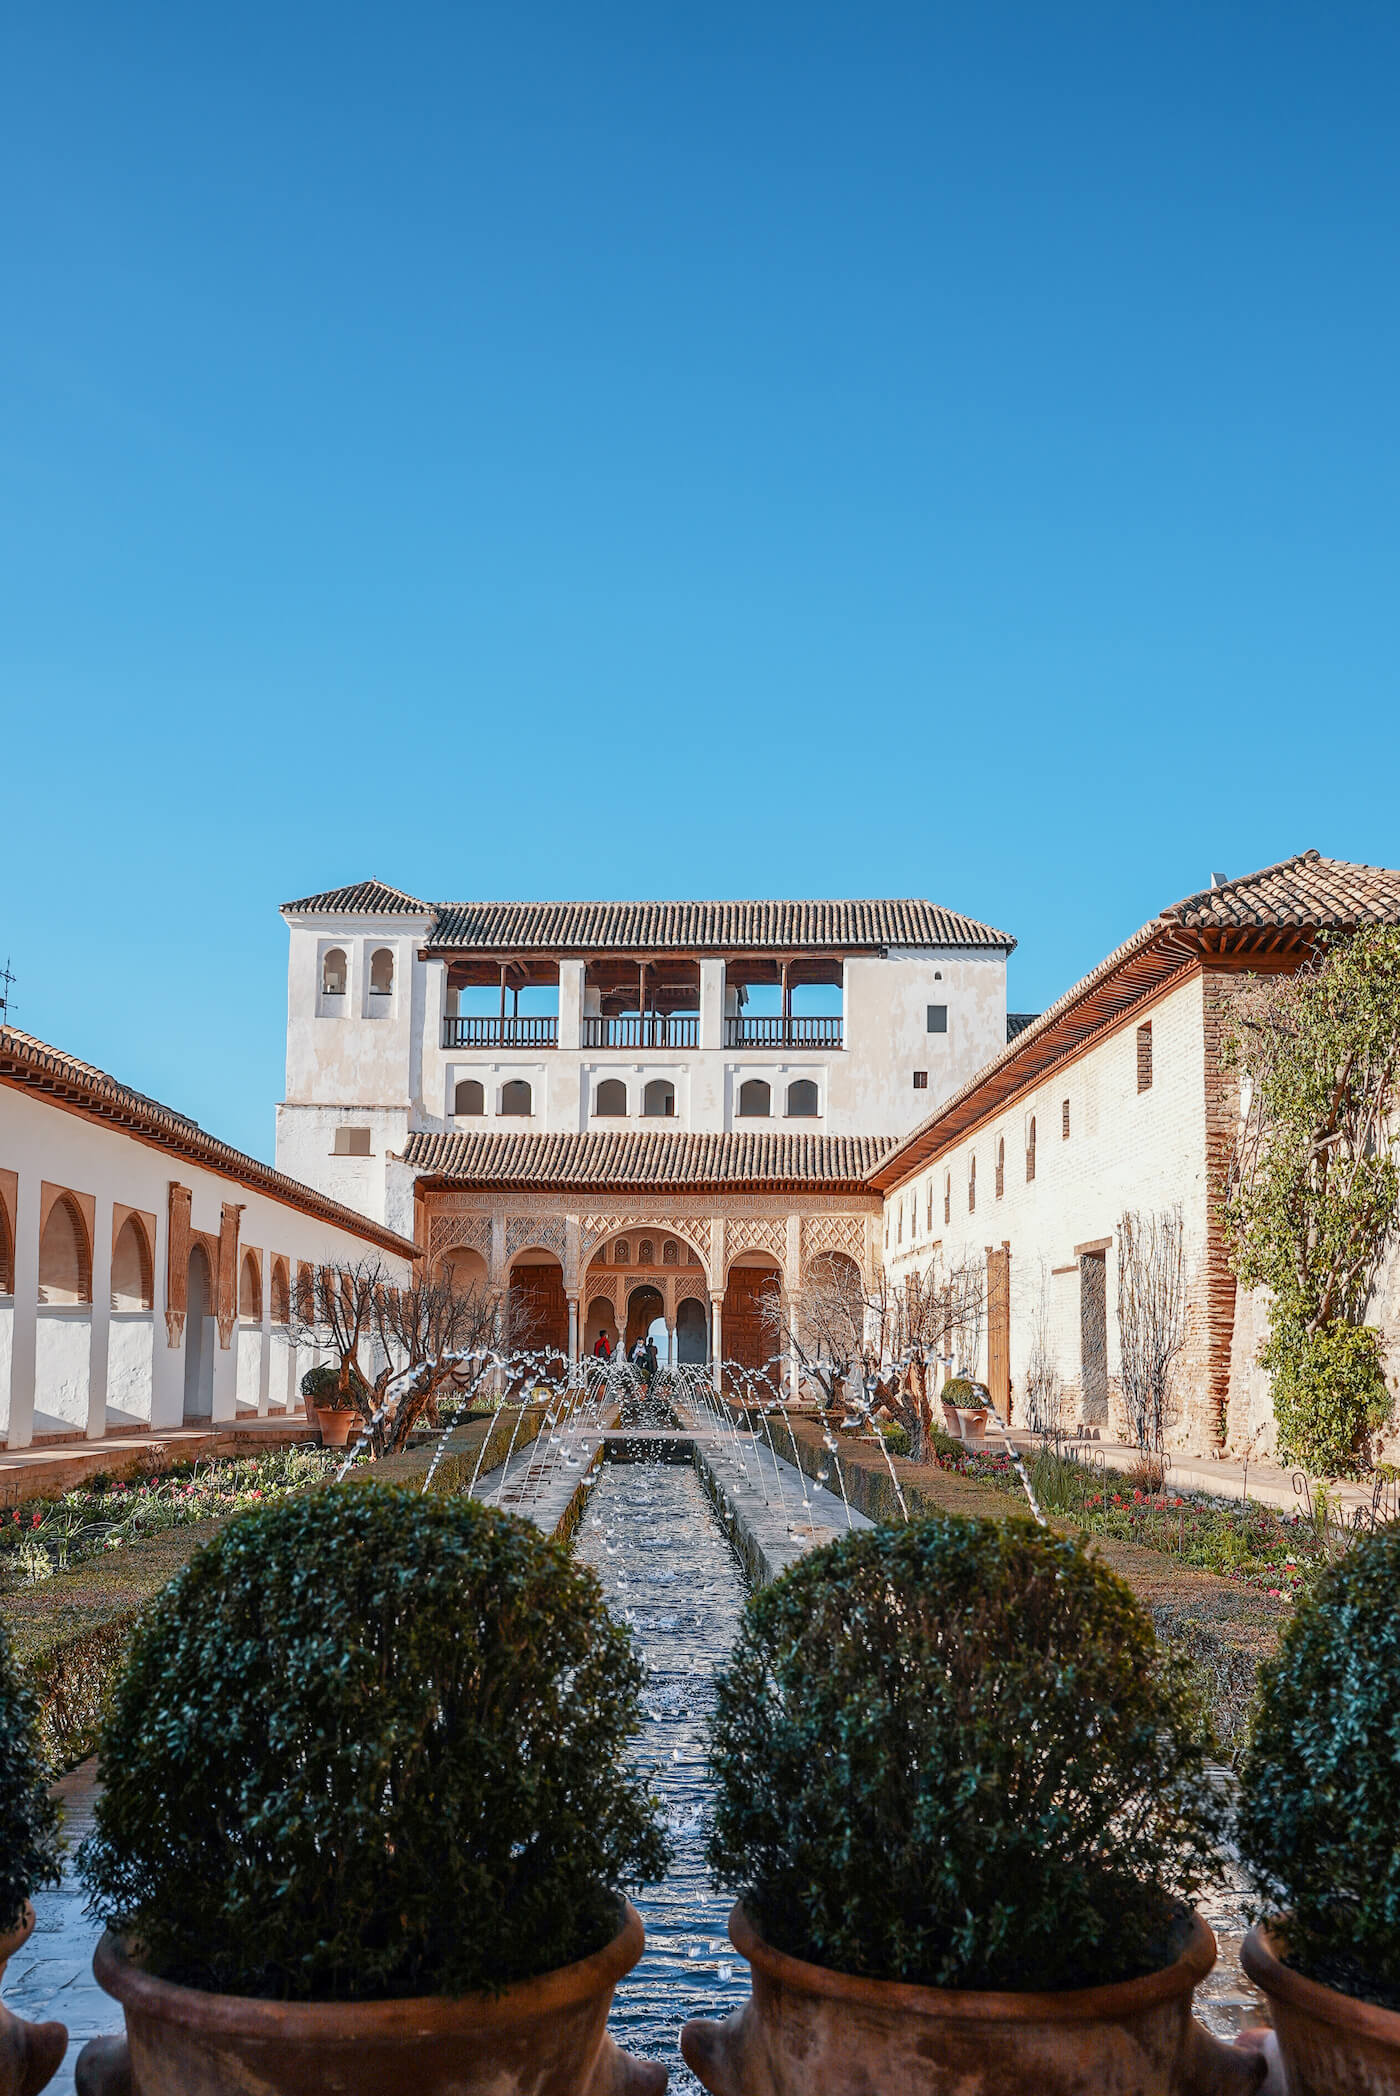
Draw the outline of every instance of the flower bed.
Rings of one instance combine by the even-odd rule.
[[[1027,1466],[1038,1501],[1048,1515],[1070,1521],[1084,1530],[1159,1551],[1199,1569],[1286,1601],[1305,1588],[1317,1572],[1334,1560],[1342,1543],[1324,1515],[1285,1514],[1256,1502],[1239,1503],[1201,1492],[1145,1491],[1124,1474],[1092,1467],[1046,1448],[1027,1456]],[[927,1457],[937,1468],[989,1484],[1017,1499],[1025,1497],[1017,1470],[1004,1451],[971,1452],[947,1436],[935,1435]]]
[[[304,1489],[331,1477],[342,1458],[332,1452],[304,1446],[259,1455],[183,1464],[147,1477],[110,1480],[98,1476],[53,1500],[29,1501],[0,1515],[0,1592],[27,1586],[158,1534],[209,1522]]]

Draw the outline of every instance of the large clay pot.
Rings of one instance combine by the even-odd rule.
[[[355,1427],[360,1423],[360,1416],[354,1408],[332,1408],[316,1405],[316,1417],[324,1447],[338,1449],[345,1448]]]
[[[159,1980],[145,1973],[109,1931],[93,1957],[96,1979],[124,2006],[126,2037],[89,2041],[78,2058],[76,2080],[79,2096],[305,2096],[547,2096],[662,2096],[668,2077],[664,2065],[634,2061],[620,2052],[605,2030],[615,1984],[638,1961],[644,1944],[643,1922],[628,1904],[622,1928],[610,1944],[588,1959],[490,1995],[409,1998],[362,2003],[291,2003],[203,1992]]]
[[[1241,1952],[1241,1965],[1268,2000],[1290,2096],[1400,2096],[1400,2013],[1342,1994],[1292,1969],[1282,1961],[1280,1938],[1258,1924],[1246,1936]]]
[[[1215,1937],[1198,1916],[1181,1954],[1170,1967],[1136,1980],[1062,1993],[973,1992],[878,1981],[829,1971],[778,1952],[761,1937],[741,1903],[730,1914],[730,1939],[752,1968],[752,1999],[723,2023],[697,2020],[683,2026],[680,2045],[686,2061],[712,2096],[969,2096],[1222,2096],[1256,2089],[1266,2070],[1262,2057],[1226,2047],[1203,2030],[1190,2014],[1193,1990],[1215,1963]]]
[[[68,2028],[55,2020],[36,2025],[14,2015],[9,2009],[0,2004],[0,2096],[35,2096],[52,2080],[67,2050]],[[22,1919],[17,1928],[0,1937],[0,1981],[9,1959],[24,1945],[36,1925],[33,1905],[26,1901]]]

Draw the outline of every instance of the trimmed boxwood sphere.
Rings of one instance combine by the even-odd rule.
[[[1241,1774],[1237,1829],[1240,1849],[1269,1914],[1285,1918],[1289,1961],[1322,1984],[1400,2010],[1400,1609],[1400,1528],[1392,1526],[1362,1539],[1322,1574],[1283,1632],[1277,1653],[1261,1672],[1260,1699],[1250,1747]]]
[[[833,1970],[879,1979],[973,1989],[1060,1989],[1129,1978],[1171,1962],[1190,1897],[1209,1873],[1222,1816],[1204,1771],[1209,1738],[1180,1670],[1157,1649],[1152,1626],[1128,1588],[1083,1547],[1019,1520],[996,1524],[946,1516],[852,1533],[809,1555],[750,1600],[729,1666],[719,1679],[710,1750],[718,1801],[708,1855],[717,1884],[741,1891],[765,1937],[782,1951]]]
[[[28,1897],[38,1886],[59,1883],[62,1850],[58,1807],[51,1797],[37,1735],[36,1700],[16,1667],[5,1631],[0,1627],[0,1937],[19,1927]]]
[[[620,1927],[619,1892],[662,1875],[669,1859],[654,1799],[630,1762],[643,1670],[626,1630],[608,1614],[596,1577],[528,1523],[465,1498],[442,1499],[371,1484],[328,1489],[237,1518],[190,1560],[141,1623],[103,1735],[95,1830],[79,1852],[94,1914],[136,1941],[156,1975],[209,1990],[294,2000],[350,2000],[488,1990],[568,1964],[601,1948]]]

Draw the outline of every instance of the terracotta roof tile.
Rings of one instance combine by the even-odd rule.
[[[432,914],[435,907],[386,884],[371,879],[283,904],[283,911],[313,914]]]
[[[686,1187],[789,1187],[857,1188],[892,1145],[892,1139],[784,1133],[648,1133],[635,1131],[591,1134],[411,1133],[402,1158],[419,1173],[471,1184]]]
[[[16,1029],[0,1026],[0,1083],[44,1094],[57,1105],[108,1123],[238,1183],[400,1254],[411,1255],[415,1248],[396,1233],[209,1135],[196,1122],[123,1084],[106,1073]]]
[[[1367,922],[1393,923],[1400,919],[1400,871],[1328,859],[1313,849],[1267,868],[1197,893],[1161,912],[1162,920],[1196,928],[1271,927],[1316,930],[1349,930]]]
[[[793,949],[874,950],[884,947],[968,946],[1009,950],[1016,944],[1006,933],[922,899],[808,900],[693,901],[464,902],[440,904],[431,942],[436,947],[506,950],[636,951]]]

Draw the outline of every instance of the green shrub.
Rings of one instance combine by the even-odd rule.
[[[1276,1312],[1274,1327],[1260,1353],[1261,1363],[1269,1370],[1281,1459],[1297,1463],[1317,1476],[1348,1475],[1358,1470],[1363,1437],[1384,1425],[1392,1410],[1379,1354],[1379,1336],[1372,1328],[1338,1322],[1311,1333]]]
[[[1323,1572],[1283,1632],[1276,1656],[1264,1666],[1250,1750],[1243,1766],[1238,1814],[1239,1847],[1269,1912],[1286,1915],[1290,1957],[1302,1971],[1342,1991],[1400,2009],[1400,1587],[1400,1526],[1358,1540],[1350,1552]]]
[[[977,1393],[972,1382],[965,1378],[950,1378],[937,1394],[939,1400],[960,1408],[974,1408],[977,1402]]]
[[[340,1372],[338,1364],[321,1363],[306,1371],[301,1380],[301,1393],[315,1404],[322,1405],[329,1409],[337,1405],[343,1408],[346,1400],[339,1390]],[[352,1364],[350,1374],[351,1387],[348,1395],[352,1401],[357,1397],[371,1401],[373,1393],[370,1386],[362,1374]]]
[[[910,1452],[910,1437],[906,1428],[898,1423],[889,1423],[880,1425],[879,1432],[891,1455],[908,1456]]]
[[[358,1999],[490,1989],[567,1964],[600,1948],[617,1930],[619,1890],[662,1875],[668,1858],[654,1799],[626,1759],[640,1722],[641,1666],[626,1631],[607,1614],[595,1575],[525,1522],[466,1498],[442,1499],[370,1483],[329,1489],[237,1518],[193,1558],[142,1619],[104,1731],[95,1830],[79,1854],[96,1916],[141,1939],[150,1970],[188,1985],[288,1999]]]
[[[58,1808],[51,1798],[38,1742],[36,1699],[14,1664],[6,1635],[0,1629],[0,1936],[19,1926],[27,1897],[37,1886],[59,1882],[61,1848]]]
[[[1131,1977],[1170,1961],[1180,1907],[1210,1872],[1222,1816],[1203,1773],[1208,1741],[1181,1667],[1158,1652],[1150,1622],[1126,1586],[1083,1548],[1016,1519],[996,1524],[943,1516],[853,1533],[813,1553],[750,1599],[730,1663],[719,1679],[710,1753],[718,1800],[708,1854],[716,1883],[741,1888],[767,1938],[786,1952],[846,1973],[944,1986],[1051,1990]]]

